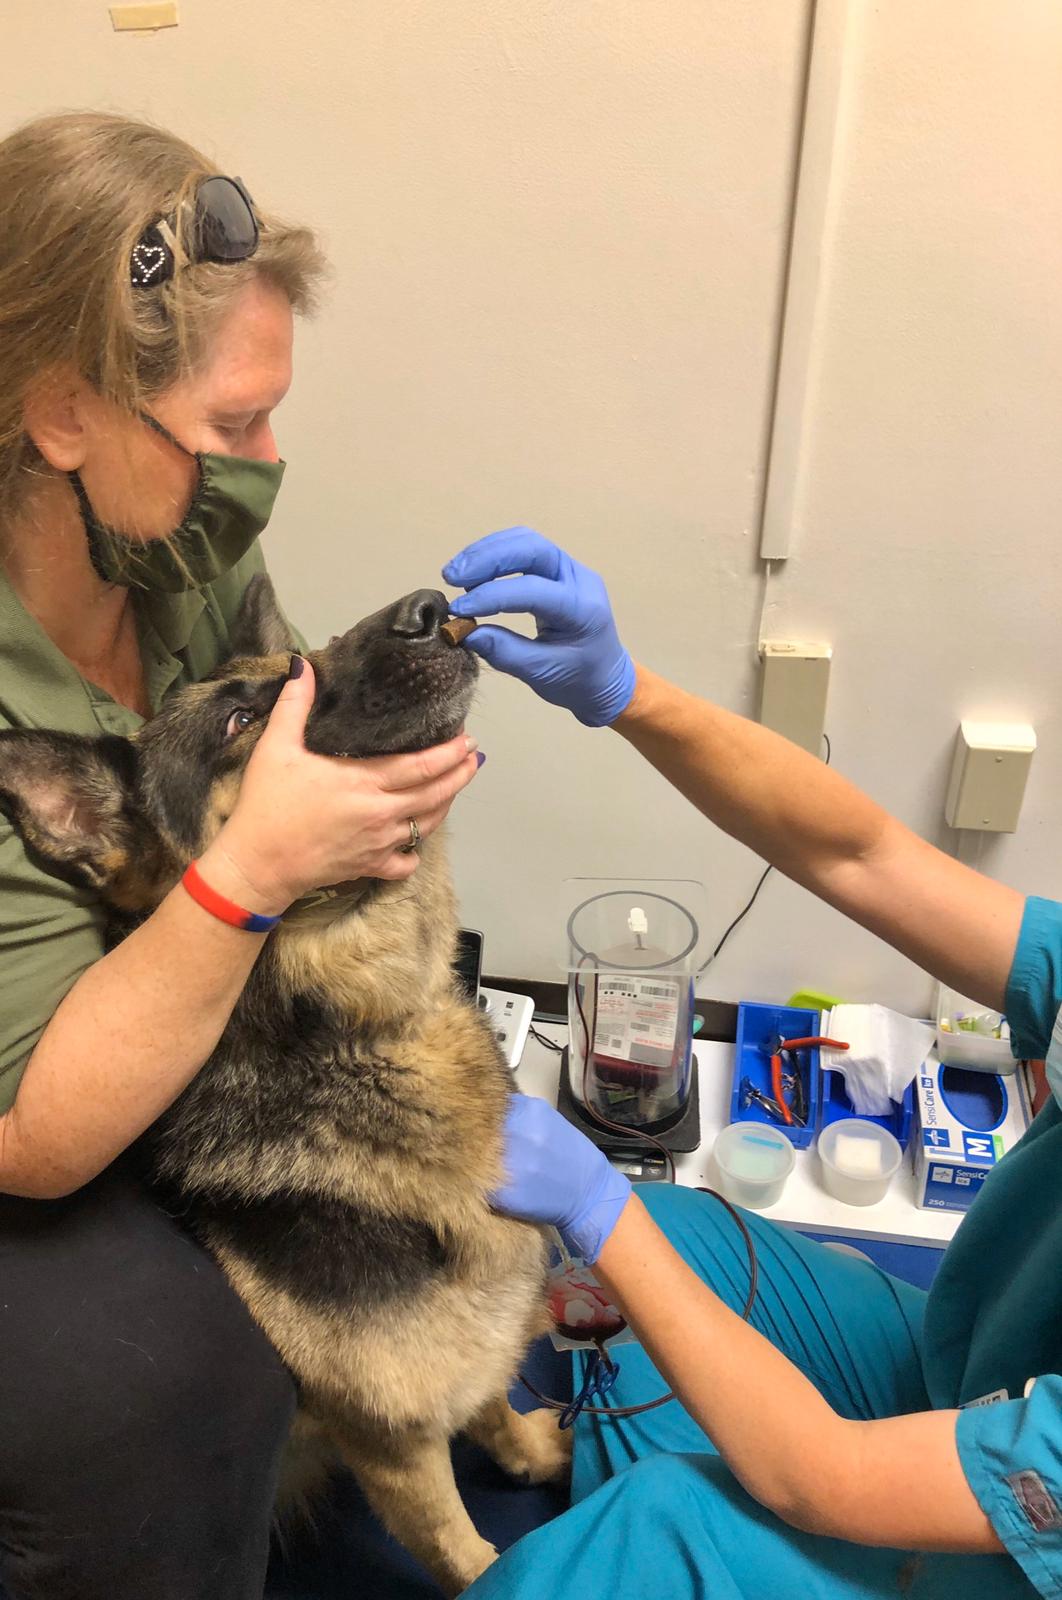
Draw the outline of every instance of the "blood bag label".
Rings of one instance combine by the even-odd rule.
[[[596,1023],[593,1046],[595,1055],[662,1069],[670,1068],[674,1059],[678,1027],[681,986],[675,981],[629,974],[600,976],[598,982]]]

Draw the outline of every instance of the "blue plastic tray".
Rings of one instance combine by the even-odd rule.
[[[773,1097],[768,1042],[778,1033],[785,1037],[808,1037],[819,1033],[819,1011],[756,1003],[740,1003],[738,1009],[730,1115],[731,1121],[749,1121],[765,1123],[785,1134],[797,1149],[807,1149],[815,1137],[819,1121],[822,1078],[818,1048],[802,1053],[805,1058],[810,1057],[808,1072],[808,1106],[807,1127],[801,1128],[777,1122],[755,1105],[741,1107],[741,1080],[746,1077],[765,1094]]]
[[[866,1116],[854,1111],[847,1094],[844,1075],[840,1072],[823,1069],[819,1074],[822,1087],[820,1129],[837,1120],[856,1117],[878,1124],[894,1135],[906,1152],[910,1137],[914,1104],[914,1084],[909,1085],[900,1104],[893,1102],[891,1113],[879,1116]]]

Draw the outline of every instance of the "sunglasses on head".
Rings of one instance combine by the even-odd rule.
[[[131,253],[130,274],[132,285],[137,288],[152,288],[172,278],[179,264],[207,261],[224,263],[246,260],[254,254],[259,242],[259,230],[250,195],[239,178],[216,176],[204,180],[197,188],[193,223],[185,238],[179,238],[177,213],[161,217],[144,231]]]

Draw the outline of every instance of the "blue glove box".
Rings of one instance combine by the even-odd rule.
[[[741,1106],[741,1082],[746,1076],[758,1090],[773,1098],[768,1042],[776,1035],[795,1038],[814,1036],[819,1032],[819,1011],[758,1003],[741,1003],[738,1007],[730,1114],[730,1120],[764,1123],[784,1133],[797,1149],[807,1149],[814,1139],[818,1128],[823,1077],[817,1047],[800,1053],[803,1063],[808,1062],[808,1092],[807,1125],[803,1128],[776,1121],[754,1104]]]

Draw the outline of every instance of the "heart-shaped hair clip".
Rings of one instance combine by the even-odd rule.
[[[147,229],[131,252],[130,265],[130,278],[133,286],[139,288],[154,286],[171,278],[174,270],[174,255],[157,226]]]

